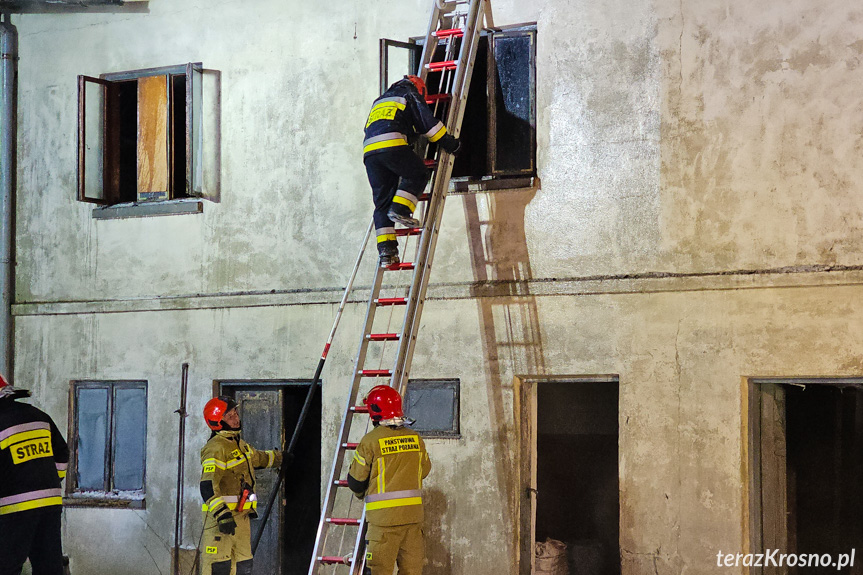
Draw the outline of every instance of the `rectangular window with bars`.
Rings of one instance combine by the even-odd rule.
[[[425,437],[456,438],[460,437],[460,381],[456,379],[412,379],[408,383],[405,393],[404,404],[405,416],[416,421],[410,427]]]

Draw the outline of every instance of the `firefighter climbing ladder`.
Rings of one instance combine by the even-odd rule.
[[[360,575],[364,565],[364,511],[360,517],[334,516],[338,497],[347,500],[338,507],[355,508],[346,478],[347,466],[358,443],[351,442],[351,429],[356,418],[364,428],[368,426],[367,408],[357,404],[361,384],[372,378],[389,378],[389,385],[404,393],[417,336],[454,159],[452,155],[438,150],[438,160],[426,162],[433,171],[429,192],[419,199],[426,202],[422,228],[396,230],[399,237],[419,236],[414,261],[376,270],[372,285],[363,332],[355,364],[352,384],[342,422],[317,534],[309,575],[317,575],[327,572]],[[419,76],[431,87],[437,85],[437,93],[427,97],[427,103],[442,113],[447,130],[455,137],[459,136],[481,30],[493,26],[489,0],[444,1],[435,0],[420,62]],[[370,345],[381,342],[398,342],[393,369],[369,369],[365,366]],[[375,313],[383,307],[405,309],[401,333],[376,333],[375,328]],[[380,297],[385,274],[408,272],[413,272],[407,297]],[[439,83],[430,81],[429,74],[439,77]],[[441,53],[444,60],[435,60]]]

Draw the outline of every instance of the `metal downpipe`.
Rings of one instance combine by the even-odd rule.
[[[11,24],[10,14],[4,14],[0,23],[0,370],[13,384],[13,355],[14,351],[13,322],[11,311],[14,289],[14,221],[16,176],[17,118],[17,80],[18,36],[16,28]]]

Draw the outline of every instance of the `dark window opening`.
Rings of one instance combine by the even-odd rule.
[[[78,200],[105,205],[178,199],[202,196],[202,188],[200,163],[202,150],[201,112],[202,70],[200,63],[187,65],[102,75],[99,79],[79,75]]]
[[[536,25],[517,25],[483,32],[480,38],[460,135],[464,147],[454,162],[452,178],[466,180],[497,179],[511,177],[530,177],[536,174]],[[430,92],[435,93],[440,82],[441,72],[428,74]],[[444,59],[442,44],[436,51],[434,61]],[[425,38],[414,38],[421,47]]]
[[[405,393],[404,402],[404,411],[407,418],[415,420],[411,427],[425,437],[460,437],[460,411],[459,407],[460,383],[458,379],[433,380],[419,379],[409,380]]]
[[[72,469],[67,478],[67,492],[71,504],[93,504],[114,503],[126,506],[142,507],[145,490],[147,413],[147,382],[73,382],[71,418]]]

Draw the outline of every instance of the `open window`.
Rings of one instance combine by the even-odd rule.
[[[98,78],[78,76],[79,107],[78,118],[78,200],[104,205],[177,199],[202,196],[203,179],[202,174],[202,115],[203,68],[199,63],[102,75]]]
[[[536,24],[523,24],[482,31],[480,39],[460,135],[463,147],[454,164],[452,179],[457,182],[496,181],[503,187],[510,187],[507,182],[519,182],[536,175]],[[424,38],[413,38],[410,43],[382,40],[381,75],[382,90],[398,78],[395,66],[405,66],[412,73],[417,73]],[[429,73],[429,87],[438,85],[433,73]],[[393,48],[402,48],[405,54],[394,57]],[[444,47],[441,43],[435,59],[440,61]]]

